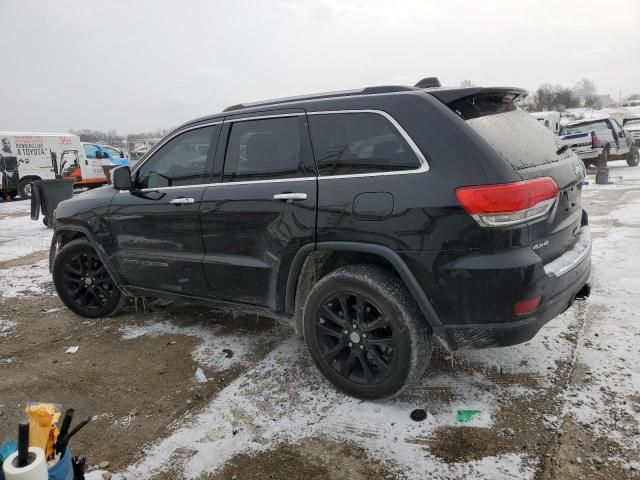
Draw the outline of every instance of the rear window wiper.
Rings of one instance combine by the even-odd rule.
[[[560,155],[566,151],[569,147],[569,145],[565,144],[556,151],[556,154],[559,155]]]

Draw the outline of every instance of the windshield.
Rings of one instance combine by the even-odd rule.
[[[115,157],[120,157],[120,151],[115,149],[111,147],[106,146],[102,146],[102,149],[107,152],[110,156]]]

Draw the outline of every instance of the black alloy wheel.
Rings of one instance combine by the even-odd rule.
[[[64,304],[74,312],[86,317],[93,318],[107,316],[115,313],[123,306],[125,298],[115,284],[98,255],[87,240],[81,239],[73,241],[62,247],[55,257],[53,267],[53,277],[55,288]]]
[[[372,386],[387,380],[393,370],[397,359],[397,347],[392,325],[371,299],[354,292],[344,291],[329,296],[324,302],[316,317],[315,329],[325,360],[337,373],[352,382]]]
[[[405,285],[395,272],[380,266],[364,264],[356,264],[339,268],[320,279],[311,289],[302,308],[302,328],[307,349],[319,371],[336,387],[352,396],[365,399],[375,399],[396,395],[408,386],[418,384],[432,353],[431,329]]]

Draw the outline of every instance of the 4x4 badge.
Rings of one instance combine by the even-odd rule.
[[[533,245],[532,249],[535,250],[543,248],[549,245],[549,240],[546,240],[546,241],[539,243]]]

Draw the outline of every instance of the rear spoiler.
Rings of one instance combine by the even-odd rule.
[[[513,87],[471,87],[469,88],[447,89],[425,89],[425,91],[435,97],[443,103],[448,104],[469,97],[493,95],[513,95],[513,98],[508,100],[515,100],[518,98],[523,98],[528,95],[528,91],[524,89]]]

